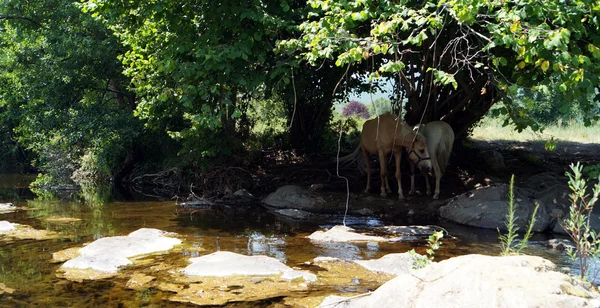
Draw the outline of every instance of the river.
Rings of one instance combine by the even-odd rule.
[[[57,195],[42,191],[32,192],[28,187],[31,176],[1,175],[0,180],[0,202],[11,202],[20,207],[18,211],[0,214],[0,220],[27,225],[36,229],[54,231],[61,235],[56,239],[39,240],[29,239],[8,239],[0,234],[0,282],[15,291],[10,294],[0,292],[0,306],[13,307],[170,307],[184,307],[191,304],[169,302],[170,293],[157,289],[133,290],[126,287],[127,278],[123,275],[107,279],[77,282],[62,278],[56,273],[62,263],[52,263],[52,253],[73,247],[77,247],[103,237],[125,235],[140,228],[155,228],[179,234],[186,245],[159,258],[185,267],[186,258],[202,255],[221,250],[248,255],[266,255],[276,258],[291,267],[303,264],[321,255],[346,259],[374,259],[389,253],[404,252],[414,248],[423,254],[426,244],[424,240],[390,243],[338,244],[315,245],[305,237],[317,230],[341,223],[342,216],[327,216],[318,222],[298,221],[272,214],[257,204],[253,206],[221,208],[209,210],[183,210],[177,207],[175,200],[162,201],[141,196],[121,200],[107,187],[86,188],[82,192]],[[449,231],[436,255],[436,261],[459,255],[475,253],[497,256],[500,252],[497,232],[459,226],[442,222],[435,223]],[[541,234],[535,236],[524,253],[542,256],[556,263],[560,268],[571,265],[564,252],[546,248],[542,243],[553,236]],[[348,217],[347,224],[358,229],[367,229],[375,226],[407,224],[402,221],[386,221],[373,217]],[[279,298],[267,301],[234,303],[228,306],[274,307],[281,304]],[[324,294],[344,292],[343,285],[310,289],[314,293]],[[363,290],[355,288],[350,292],[364,291],[377,286],[370,285]],[[304,293],[289,296],[307,296]]]

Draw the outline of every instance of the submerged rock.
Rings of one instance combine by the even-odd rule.
[[[319,307],[408,307],[530,307],[566,307],[600,307],[600,295],[591,285],[585,284],[565,274],[556,272],[554,263],[539,257],[527,256],[495,257],[479,255],[466,255],[445,260],[420,270],[400,275],[384,284],[373,292],[360,297],[350,298],[331,296],[325,299]]]
[[[133,263],[129,258],[131,257],[163,251],[172,249],[174,245],[180,244],[181,240],[174,238],[165,236],[166,232],[156,229],[143,228],[129,234],[128,236],[120,236],[101,238],[78,250],[79,256],[64,263],[61,267],[62,270],[81,269],[85,269],[112,274],[117,272],[118,268]]]
[[[127,288],[139,291],[144,290],[149,288],[149,283],[152,281],[156,279],[156,277],[143,274],[144,273],[134,273],[128,281],[127,280],[126,286]]]
[[[261,276],[282,275],[281,278],[287,280],[292,280],[298,278],[302,278],[306,281],[316,281],[316,275],[306,272],[296,271],[274,258],[263,256],[247,256],[225,251],[220,251],[200,257],[190,259],[191,264],[181,271],[188,276],[223,277],[239,275],[244,276]]]
[[[56,232],[44,230],[38,230],[31,227],[32,226],[18,224],[16,223],[11,223],[7,221],[0,221],[0,235],[8,239],[20,239],[18,240],[29,239],[41,240],[57,238],[60,236]]]
[[[0,283],[0,295],[3,295],[1,294],[6,293],[11,294],[15,292],[15,289],[10,288],[5,285],[4,283]]]

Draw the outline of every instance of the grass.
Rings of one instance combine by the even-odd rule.
[[[526,142],[527,141],[546,141],[553,138],[559,141],[567,141],[583,143],[600,143],[600,124],[588,127],[574,121],[566,123],[547,126],[542,132],[533,132],[530,128],[520,133],[516,131],[513,126],[502,127],[503,120],[485,117],[481,122],[479,126],[474,129],[472,134],[472,138],[478,140],[502,140]]]

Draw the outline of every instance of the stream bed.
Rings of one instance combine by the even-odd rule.
[[[142,197],[116,197],[110,188],[87,188],[80,192],[67,192],[57,195],[42,191],[33,192],[27,188],[32,177],[1,175],[0,180],[0,202],[11,202],[19,208],[12,212],[0,213],[0,220],[26,225],[38,230],[50,231],[57,236],[47,239],[16,239],[0,235],[0,307],[196,307],[193,303],[175,299],[174,293],[168,288],[177,288],[180,282],[174,281],[172,269],[186,267],[189,258],[206,255],[218,251],[228,251],[244,255],[266,255],[277,259],[290,267],[314,272],[325,271],[322,267],[313,266],[311,261],[318,257],[332,257],[344,260],[365,260],[379,258],[390,253],[401,253],[414,249],[420,253],[425,254],[426,243],[424,239],[397,242],[363,243],[313,243],[306,237],[316,231],[343,223],[341,215],[321,216],[318,221],[298,221],[268,212],[259,204],[240,207],[226,207],[202,210],[188,210],[177,207],[175,200],[160,201]],[[62,277],[59,270],[61,263],[53,261],[52,254],[74,247],[80,247],[101,238],[128,234],[141,228],[154,228],[177,234],[184,244],[165,253],[143,258],[119,271],[119,275],[105,279],[73,281]],[[221,305],[229,307],[264,307],[313,306],[307,298],[320,299],[331,294],[359,294],[374,290],[389,278],[383,277],[364,278],[352,272],[352,267],[347,267],[336,281],[333,276],[327,282],[258,300],[235,300]],[[499,255],[500,250],[497,232],[460,226],[442,222],[434,222],[449,232],[435,256],[436,261],[467,254]],[[547,248],[542,244],[553,236],[535,235],[525,253],[544,257],[554,262],[561,268],[571,266],[565,252]],[[346,217],[346,224],[359,231],[381,226],[419,224],[413,221],[389,221],[375,217]],[[168,283],[170,287],[151,287],[132,288],[129,281],[139,273],[148,273],[150,268],[162,267],[166,270],[153,272],[154,280]],[[238,287],[226,286],[223,292],[235,292]]]

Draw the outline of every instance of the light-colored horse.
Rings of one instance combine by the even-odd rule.
[[[353,153],[339,159],[339,163],[354,160],[362,153],[363,159],[366,165],[367,177],[367,183],[365,192],[370,192],[371,176],[371,168],[368,154],[378,154],[380,164],[381,190],[381,196],[385,196],[391,192],[387,175],[387,157],[392,151],[395,157],[396,169],[395,175],[398,183],[398,191],[399,199],[404,199],[401,183],[400,163],[403,148],[409,149],[409,158],[425,173],[429,172],[432,167],[426,143],[425,137],[417,133],[409,126],[398,118],[394,118],[392,114],[386,113],[376,118],[366,121],[363,126],[360,144]]]
[[[455,136],[453,131],[450,125],[443,121],[436,121],[420,126],[418,132],[426,138],[427,147],[431,156],[431,163],[436,180],[436,185],[433,199],[438,199],[440,191],[440,180],[443,175],[451,153]],[[414,166],[411,165],[411,190],[409,191],[409,195],[413,195],[415,191],[414,174]],[[431,195],[431,190],[429,180],[427,175],[425,174],[427,195]]]

